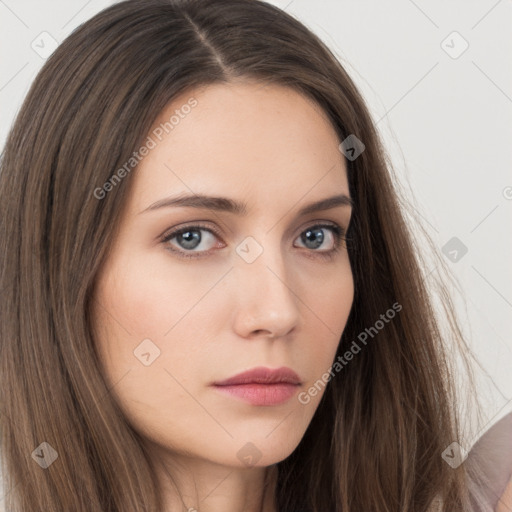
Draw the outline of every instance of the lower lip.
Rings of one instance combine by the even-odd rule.
[[[299,385],[286,383],[272,384],[259,384],[254,383],[250,384],[231,385],[223,386],[215,385],[214,387],[218,390],[241,399],[253,405],[259,405],[263,406],[276,405],[283,403],[290,399],[297,391]]]

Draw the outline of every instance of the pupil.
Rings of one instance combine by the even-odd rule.
[[[310,229],[306,231],[305,236],[306,237],[305,244],[308,248],[318,248],[323,243],[324,237],[323,230],[320,228],[318,228],[314,230]],[[311,241],[313,242],[313,246],[308,245],[309,244],[307,243]]]
[[[183,248],[190,249],[194,249],[201,241],[201,235],[199,231],[195,230],[189,230],[178,235],[178,239],[180,240],[180,244]],[[308,248],[317,248],[322,245],[324,238],[323,230],[320,228],[315,229],[308,229],[305,233],[305,237],[303,237],[303,241]]]
[[[181,244],[184,248],[188,249],[192,249],[196,247],[200,243],[201,239],[201,234],[197,231],[187,231],[177,236],[182,240]]]

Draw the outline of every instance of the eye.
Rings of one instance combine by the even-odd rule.
[[[311,249],[313,252],[320,253],[319,256],[326,257],[331,257],[340,250],[341,242],[346,239],[344,229],[340,226],[336,224],[318,224],[309,227],[298,237],[307,249]],[[326,232],[329,234],[326,236]],[[318,249],[324,247],[324,249]]]
[[[194,224],[173,231],[164,236],[162,243],[167,244],[172,252],[176,252],[179,256],[186,257],[195,257],[201,254],[187,254],[188,252],[197,253],[204,253],[210,250],[217,234],[212,228],[199,224]],[[177,246],[170,243],[175,239]]]
[[[197,224],[187,226],[174,230],[163,236],[161,242],[167,246],[167,249],[174,253],[179,257],[188,258],[201,257],[207,255],[215,245],[215,239],[221,236],[216,230],[208,226],[196,223]],[[343,241],[346,240],[345,231],[341,226],[333,223],[326,224],[324,223],[311,226],[304,230],[296,240],[299,240],[304,244],[303,247],[316,256],[327,258],[332,258],[340,249]],[[226,246],[221,244],[218,248],[222,248]]]

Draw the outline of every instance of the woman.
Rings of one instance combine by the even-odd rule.
[[[339,62],[314,34],[285,12],[257,0],[129,0],[104,10],[72,33],[51,56],[35,80],[8,138],[0,172],[3,301],[1,311],[2,453],[9,511],[251,511],[464,511],[470,504],[469,474],[465,464],[457,395],[449,351],[458,348],[466,364],[468,349],[457,327],[447,292],[442,301],[453,329],[450,336],[441,330],[426,281],[429,274],[405,222],[388,161],[362,97]]]

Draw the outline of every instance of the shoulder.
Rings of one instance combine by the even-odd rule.
[[[512,508],[512,477],[509,482],[503,495],[502,495],[495,512],[509,512]]]
[[[512,413],[509,413],[497,422],[484,433],[473,446],[469,452],[467,462],[472,471],[476,470],[482,478],[478,482],[478,489],[474,489],[475,494],[479,496],[479,502],[483,502],[481,508],[476,508],[475,512],[482,510],[495,510],[500,499],[504,494],[508,484],[512,477]]]

